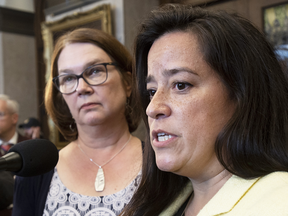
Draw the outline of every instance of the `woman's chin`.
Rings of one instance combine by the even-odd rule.
[[[83,117],[81,121],[83,122],[81,123],[85,125],[89,125],[91,126],[100,124],[104,121],[103,116],[98,115],[100,114],[94,113],[89,113],[87,114]]]
[[[167,172],[171,172],[175,171],[175,163],[172,161],[164,159],[156,159],[156,163],[158,168],[163,171]]]

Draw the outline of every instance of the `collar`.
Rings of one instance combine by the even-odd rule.
[[[220,215],[228,212],[232,210],[236,205],[246,194],[257,182],[260,178],[250,179],[251,180],[244,179],[234,175],[233,174],[223,186],[214,196],[203,208],[199,213],[198,216],[216,215]]]
[[[16,144],[18,139],[18,135],[17,131],[16,131],[13,136],[8,142],[8,143],[15,144]],[[7,143],[2,141],[4,140],[0,140],[0,145],[2,145],[3,143]]]

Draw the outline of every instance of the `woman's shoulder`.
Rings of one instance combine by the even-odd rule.
[[[275,199],[272,197],[281,197],[285,196],[286,197],[288,193],[288,172],[282,172],[278,171],[280,172],[274,172],[253,180],[246,180],[252,182],[248,189],[247,188],[246,195],[243,197],[251,199],[252,202],[253,198],[257,197],[257,200],[267,200],[271,199],[271,200]],[[287,202],[287,206],[288,208],[288,204]]]
[[[59,158],[58,165],[60,161],[62,162],[64,160],[70,160],[71,158],[71,156],[72,158],[74,154],[74,150],[77,145],[77,144],[74,143],[76,142],[73,142],[69,143],[64,147],[59,150]]]
[[[278,172],[274,172],[267,175],[259,179],[259,183],[264,184],[270,185],[270,187],[279,187],[279,186],[288,188],[288,172],[284,172],[280,171]]]
[[[287,215],[288,209],[288,202],[286,198],[288,193],[288,172],[274,172],[265,176],[252,179],[246,179],[233,175],[218,192],[200,212],[198,216],[211,215],[217,215],[219,214],[228,215]]]
[[[274,172],[260,178],[253,187],[247,194],[246,197],[247,206],[249,202],[249,207],[250,211],[255,213],[255,215],[257,211],[261,215],[287,215],[288,211],[288,203],[287,199],[288,189],[288,172]]]

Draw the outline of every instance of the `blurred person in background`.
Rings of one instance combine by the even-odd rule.
[[[18,126],[18,127],[24,131],[24,134],[25,136],[30,138],[31,139],[36,139],[43,138],[43,133],[41,131],[41,127],[40,123],[36,118],[32,117],[29,118],[23,121],[23,123]]]
[[[19,105],[17,101],[13,100],[8,96],[0,93],[0,157],[4,156],[9,150],[12,146],[20,142],[28,139],[17,132],[16,127],[17,129],[17,125],[19,114]],[[13,173],[5,171],[0,171],[0,216],[7,216],[11,215],[13,195],[14,182]]]
[[[25,137],[21,135],[21,134],[17,132],[17,124],[19,116],[19,106],[18,102],[9,98],[9,96],[2,94],[0,94],[0,156],[2,156],[7,153],[7,152],[11,147],[12,146],[17,143],[29,139],[28,137]]]

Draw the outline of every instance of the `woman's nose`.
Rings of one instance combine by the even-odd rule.
[[[157,119],[163,118],[167,117],[171,115],[171,109],[169,105],[169,97],[164,92],[157,90],[152,99],[147,107],[146,112],[146,113],[150,118]]]
[[[76,92],[80,94],[88,94],[92,93],[93,90],[92,85],[91,87],[88,83],[87,84],[83,78],[79,78],[78,83],[78,85],[76,89]]]

